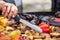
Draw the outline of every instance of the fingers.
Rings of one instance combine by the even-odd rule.
[[[10,12],[10,14],[8,16],[9,19],[12,18],[13,14],[13,12]]]
[[[5,7],[3,8],[2,15],[3,15],[8,18],[11,18],[16,16],[18,11],[17,7],[15,5],[11,4],[5,4]]]
[[[17,15],[18,9],[17,11],[15,8],[14,13],[12,17],[15,17]]]
[[[15,17],[16,16],[18,11],[16,7],[13,5],[12,5],[9,16],[8,18]]]
[[[9,16],[8,14],[8,18],[11,18],[13,16],[14,10],[12,6],[11,5]]]
[[[10,10],[10,6],[7,2],[5,5],[4,3],[2,14],[4,17],[7,17]]]
[[[14,9],[15,7],[14,12],[12,17],[15,17],[17,15],[18,11],[17,7],[15,6],[13,6]]]
[[[4,7],[2,13],[3,16],[6,11],[6,7]]]
[[[5,18],[6,16],[7,18],[10,11],[10,7],[12,6],[8,6],[6,11],[5,14]]]
[[[15,17],[16,16],[18,11],[15,6],[12,5],[8,18]]]

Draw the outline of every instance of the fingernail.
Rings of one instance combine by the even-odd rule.
[[[3,13],[2,14],[3,16]]]
[[[13,15],[12,17],[14,18],[16,16]]]

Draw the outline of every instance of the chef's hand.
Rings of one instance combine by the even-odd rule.
[[[18,11],[17,7],[13,4],[9,3],[7,3],[5,2],[2,6],[2,15],[8,18],[11,18],[16,16]]]

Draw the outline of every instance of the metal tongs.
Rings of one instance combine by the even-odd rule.
[[[18,24],[20,22],[24,24],[28,27],[29,27],[38,32],[41,33],[43,32],[41,28],[33,24],[32,24],[29,22],[21,18],[19,14],[14,18],[16,22],[17,20]],[[22,14],[22,1],[21,4],[21,8],[19,13]]]
[[[28,27],[29,27],[38,32],[41,33],[43,32],[41,28],[36,25],[32,24],[29,22],[19,17],[21,16],[17,15],[14,19],[15,21],[20,22],[24,24]]]

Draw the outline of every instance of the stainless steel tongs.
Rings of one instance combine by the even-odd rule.
[[[18,22],[22,22],[24,24],[28,27],[29,27],[38,32],[41,33],[43,32],[41,28],[36,25],[32,24],[29,22],[19,17],[21,16],[18,15],[13,19]]]

